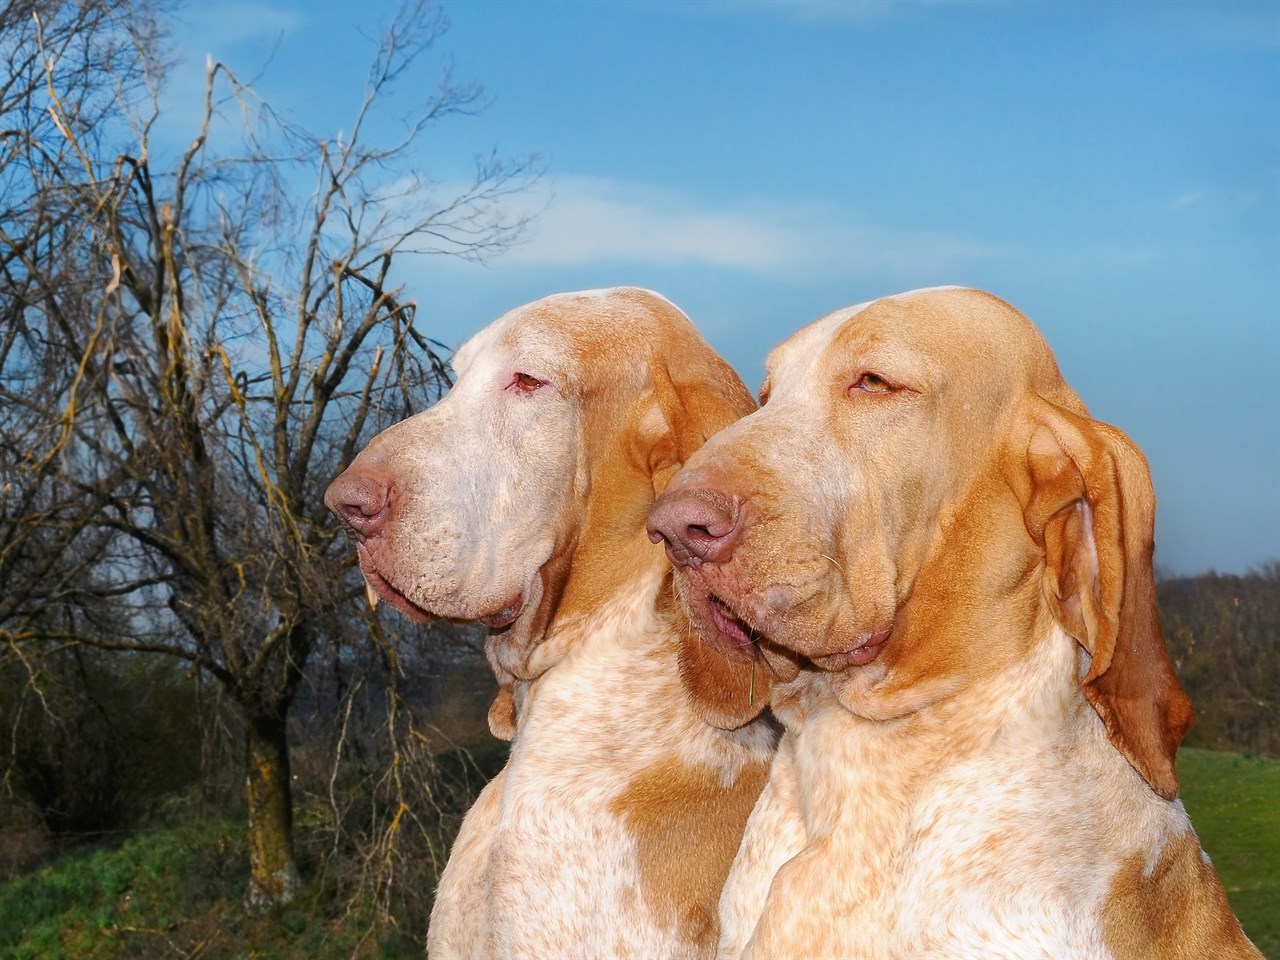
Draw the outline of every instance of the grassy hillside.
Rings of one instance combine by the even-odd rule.
[[[1209,854],[1222,879],[1228,897],[1247,934],[1269,959],[1280,960],[1280,763],[1252,755],[1220,753],[1196,749],[1183,749],[1179,755],[1178,768],[1182,783],[1182,799],[1200,837],[1202,847]]]
[[[331,882],[311,882],[295,905],[256,918],[246,917],[240,907],[248,874],[243,821],[237,819],[142,833],[119,845],[66,856],[0,889],[0,956],[10,960],[119,960],[126,958],[199,957],[206,960],[319,960],[327,958],[422,958],[425,933],[374,922],[370,914],[348,910],[348,898]]]
[[[424,931],[374,923],[370,915],[347,910],[349,898],[332,879],[311,883],[298,903],[262,918],[244,918],[239,908],[246,874],[242,827],[238,821],[212,821],[202,825],[142,833],[117,846],[82,852],[61,859],[0,888],[0,956],[16,958],[118,960],[129,958],[198,956],[207,960],[304,960],[421,957]],[[1247,932],[1269,958],[1280,960],[1280,783],[1280,763],[1246,755],[1183,750],[1179,761],[1184,801]]]

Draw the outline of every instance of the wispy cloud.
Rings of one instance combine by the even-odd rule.
[[[748,269],[774,268],[788,261],[803,238],[792,228],[736,211],[708,209],[676,193],[642,185],[595,179],[560,179],[554,186],[554,194],[534,224],[529,242],[511,252],[508,260],[561,265],[608,261],[672,264],[693,263]]]
[[[239,2],[232,5],[218,4],[193,4],[182,11],[181,20],[185,25],[184,36],[191,42],[205,45],[199,53],[222,50],[247,41],[272,41],[297,29],[305,22],[304,6],[250,2]]]
[[[1160,208],[1181,212],[1192,210],[1231,214],[1239,214],[1258,209],[1264,202],[1265,197],[1274,197],[1274,188],[1248,181],[1190,187],[1160,202]],[[1274,172],[1268,174],[1274,184]]]
[[[206,90],[208,59],[229,65],[241,81],[256,85],[275,54],[277,44],[304,26],[307,20],[304,6],[240,1],[233,4],[199,3],[186,5],[175,14],[174,63],[162,88],[161,103],[163,112],[171,121],[159,126],[153,135],[177,148],[185,148],[194,134]],[[214,123],[229,125],[238,121],[233,111]]]
[[[713,9],[733,13],[778,16],[797,22],[839,23],[859,27],[870,26],[944,7],[966,6],[988,10],[1005,5],[1002,0],[748,0],[725,0],[708,5]]]
[[[940,270],[965,262],[999,255],[1001,249],[982,240],[940,232],[899,230],[833,219],[832,208],[820,205],[770,205],[748,210],[716,207],[678,192],[640,184],[588,178],[558,179],[554,196],[535,221],[528,241],[505,256],[503,262],[561,266],[606,262],[709,266],[797,277],[854,270],[932,267]]]

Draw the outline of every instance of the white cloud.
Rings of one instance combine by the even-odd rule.
[[[554,185],[554,195],[533,224],[530,240],[507,255],[509,261],[562,265],[607,261],[677,264],[693,263],[745,269],[766,269],[787,263],[802,239],[792,228],[733,211],[701,208],[687,197],[646,186],[591,179],[561,179]]]
[[[1196,187],[1186,189],[1164,201],[1163,205],[1176,211],[1182,211],[1194,208],[1237,214],[1257,208],[1266,192],[1248,183],[1237,183],[1229,185],[1220,184],[1209,187]]]
[[[740,14],[758,14],[780,16],[800,23],[840,23],[855,26],[867,26],[878,24],[908,15],[943,7],[967,6],[988,10],[1005,5],[999,0],[755,0],[749,3],[738,0],[725,0],[711,5],[714,9]]]
[[[560,266],[605,262],[711,266],[795,277],[855,271],[925,268],[939,270],[1001,254],[1001,249],[981,241],[938,231],[897,230],[856,223],[826,205],[768,206],[749,210],[714,207],[684,194],[645,185],[596,179],[570,178],[555,182],[554,196],[534,221],[528,241],[502,257],[503,263]],[[545,201],[531,197],[527,202],[541,206]]]

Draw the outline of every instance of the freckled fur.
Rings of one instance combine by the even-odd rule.
[[[714,437],[671,481],[671,490],[708,490],[737,505],[740,528],[731,555],[679,571],[682,597],[712,591],[769,641],[799,657],[799,673],[776,678],[769,696],[786,732],[721,897],[721,957],[1258,957],[1229,908],[1176,795],[1173,754],[1193,715],[1168,662],[1154,604],[1151,557],[1154,502],[1145,460],[1121,432],[1091,420],[1032,324],[1002,301],[977,291],[949,289],[909,293],[837,312],[798,333],[769,356],[765,406]],[[843,654],[886,628],[889,639],[873,662],[851,667]],[[867,371],[896,385],[890,395],[871,396],[854,388]]]
[[[489,715],[495,733],[512,738],[511,758],[465,818],[437,891],[427,939],[433,957],[708,957],[719,935],[715,901],[776,743],[776,729],[766,720],[727,732],[706,725],[683,696],[677,669],[680,617],[669,601],[670,579],[665,555],[645,536],[644,516],[670,476],[706,437],[754,407],[742,384],[668,301],[647,291],[620,288],[552,296],[509,313],[472,339],[455,355],[456,385],[439,404],[378,436],[351,467],[389,477],[393,515],[385,531],[360,545],[361,563],[433,614],[463,619],[493,615],[517,594],[525,604],[515,623],[492,634],[485,649],[501,688]],[[530,394],[507,388],[517,371],[547,383]]]

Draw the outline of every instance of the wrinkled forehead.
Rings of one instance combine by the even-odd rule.
[[[522,363],[549,367],[571,373],[600,367],[610,361],[620,366],[632,367],[675,338],[680,339],[692,328],[686,317],[670,301],[651,291],[625,288],[556,294],[511,310],[466,342],[454,355],[453,366],[459,377],[488,357],[519,358]]]
[[[930,380],[944,370],[981,369],[994,378],[1045,385],[1061,380],[1051,350],[1029,320],[1003,301],[975,289],[956,287],[936,287],[905,292],[836,311],[807,326],[772,352],[766,365],[773,385],[816,376],[823,361],[853,358],[889,368],[880,373],[899,371]]]
[[[832,312],[800,330],[770,353],[765,364],[769,379],[786,381],[813,373],[820,359],[842,335],[847,336],[851,320],[871,320],[871,314],[879,312],[869,309],[908,301],[965,289],[956,287],[935,287],[909,291],[868,301]]]
[[[860,304],[833,312],[801,329],[771,351],[766,360],[766,383],[771,386],[808,381],[817,373],[820,364],[842,328],[847,322],[870,306],[872,301]]]
[[[557,352],[557,345],[546,326],[537,324],[531,313],[531,304],[510,311],[491,323],[473,336],[455,352],[451,364],[455,372],[459,377],[497,360],[500,355],[510,354],[518,348],[527,356],[541,353],[549,356]]]

